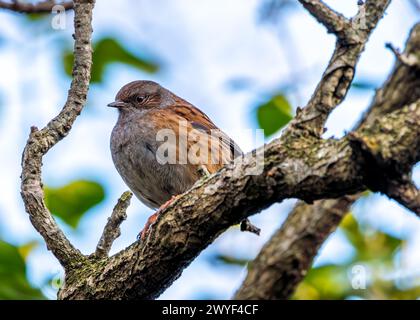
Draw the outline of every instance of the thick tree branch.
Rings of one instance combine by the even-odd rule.
[[[351,22],[342,15],[333,10],[321,0],[298,0],[317,20],[317,21],[325,26],[329,32],[334,34],[341,39],[345,40],[348,36],[347,30],[351,29]]]
[[[0,8],[9,10],[21,13],[51,13],[54,7],[58,5],[62,6],[65,10],[71,10],[74,6],[73,1],[69,1],[65,2],[57,3],[54,1],[43,1],[35,4],[14,0],[16,1],[8,2],[0,1]]]
[[[297,285],[303,278],[308,270],[320,246],[335,229],[343,216],[357,197],[346,197],[336,200],[322,200],[311,206],[302,203],[296,207],[280,229],[264,247],[249,269],[246,279],[236,294],[235,299],[286,299],[290,297]],[[420,99],[414,104],[403,109],[407,116],[405,122],[411,122],[410,116],[414,117],[416,122],[415,126],[420,127]],[[417,215],[418,198],[413,198],[414,194],[412,190],[404,190],[405,200],[412,204],[411,208]],[[420,131],[418,128],[417,133],[413,133],[411,143],[418,144]],[[389,124],[393,122],[394,116],[400,113],[397,111],[386,117]],[[417,162],[420,158],[420,152],[416,151],[413,155]],[[376,182],[380,177],[388,175],[376,172],[379,176],[372,180]],[[413,106],[417,107],[412,115],[410,110]],[[386,126],[381,126],[378,130],[387,130]],[[398,195],[404,194],[400,190]]]
[[[75,15],[74,19],[75,31],[74,36],[75,40],[74,49],[75,57],[73,69],[73,78],[66,102],[61,112],[41,130],[33,127],[27,143],[24,150],[22,159],[21,194],[32,224],[43,237],[48,247],[63,266],[67,269],[77,264],[84,259],[80,252],[73,246],[58,227],[51,214],[45,205],[41,174],[42,158],[48,151],[53,146],[68,134],[76,118],[80,113],[85,103],[89,85],[92,59],[91,38],[92,29],[91,25],[94,0],[89,1],[75,0]]]
[[[155,298],[175,280],[189,263],[221,233],[231,226],[273,204],[287,198],[299,198],[311,201],[323,198],[333,198],[365,190],[364,179],[364,161],[361,150],[347,137],[340,140],[320,140],[311,136],[303,137],[297,141],[287,136],[266,145],[264,157],[265,164],[262,173],[258,175],[249,175],[251,168],[255,168],[257,160],[252,153],[246,154],[240,164],[239,159],[208,178],[198,183],[190,190],[161,212],[148,237],[145,242],[137,242],[108,260],[100,263],[90,260],[82,267],[69,271],[66,275],[65,287],[60,290],[59,297],[63,299],[122,299]],[[413,142],[420,129],[419,123],[415,124],[408,120],[412,115],[412,107],[407,107],[383,117],[379,122],[373,122],[372,132],[378,132],[390,126],[399,125],[412,134],[392,136],[393,145],[405,146],[403,152],[416,154],[420,151],[412,149]],[[420,100],[415,106],[415,114],[420,113]]]
[[[249,264],[247,277],[236,294],[234,299],[287,299],[294,291],[296,286],[307,273],[318,250],[328,236],[335,231],[340,221],[349,210],[357,196],[346,196],[336,200],[325,200],[317,201],[312,205],[308,205],[302,202],[297,205],[284,223],[284,227],[280,228],[267,243],[253,262]]]
[[[360,144],[361,148],[366,155],[367,163],[366,182],[369,186],[371,190],[381,192],[396,200],[420,216],[420,198],[418,190],[411,180],[411,172],[412,168],[419,160],[419,152],[408,155],[404,162],[400,160],[404,156],[398,153],[399,146],[394,146],[392,151],[388,150],[387,145],[393,142],[388,140],[389,135],[397,135],[404,136],[406,132],[404,128],[396,132],[390,127],[381,129],[383,132],[377,132],[368,138],[366,134],[368,130],[371,134],[370,128],[366,130],[362,129],[359,133],[352,133],[351,136],[354,141]],[[411,119],[405,119],[420,127],[420,114],[416,110],[420,99],[408,106],[411,111]],[[414,149],[420,150],[420,133],[418,133],[411,142]],[[396,117],[393,121],[399,121]]]
[[[371,33],[383,15],[391,0],[368,0],[365,4],[361,6],[357,17],[357,23],[353,23],[356,19],[349,25],[346,25],[346,42],[339,38],[337,41],[335,50],[326,70],[313,95],[307,105],[302,109],[298,109],[296,117],[292,121],[289,127],[289,131],[297,128],[303,130],[307,131],[317,137],[321,137],[324,131],[325,124],[330,113],[344,100],[354,76],[356,65],[362,53]],[[326,15],[321,12],[329,12],[333,10],[328,9],[319,10],[327,6],[319,1],[301,1],[305,3],[317,3],[319,6],[313,6],[305,5],[312,11],[309,11],[320,19]]]
[[[319,247],[334,230],[351,205],[358,197],[354,196],[353,198],[346,197],[335,200],[321,200],[312,205],[300,203],[294,209],[280,229],[264,247],[249,269],[247,277],[236,294],[235,299],[285,299],[289,298],[310,267]],[[370,126],[377,119],[386,114],[399,109],[420,99],[420,78],[418,71],[408,67],[398,60],[389,78],[385,83],[382,89],[378,90],[368,110],[357,127]],[[401,203],[414,212],[416,212],[419,200],[413,185],[397,185],[395,190],[392,183],[387,188],[394,189],[387,194]],[[411,32],[406,45],[405,54],[420,56],[420,24],[417,24]],[[284,250],[290,243],[294,244],[288,250]],[[308,242],[313,237],[315,241]],[[336,208],[332,211],[328,208]],[[268,280],[263,282],[262,278]]]
[[[408,209],[415,213],[420,217],[420,193],[413,181],[405,181],[401,182],[393,180],[389,182],[389,184],[385,190],[383,191],[386,195],[395,200]]]
[[[349,136],[339,140],[321,140],[318,135],[307,134],[309,130],[294,130],[296,126],[289,129],[288,133],[268,145],[248,154],[209,177],[198,182],[194,187],[164,209],[144,242],[138,241],[114,256],[97,259],[96,255],[84,256],[73,247],[58,227],[44,204],[41,177],[42,156],[67,134],[85,102],[90,77],[91,55],[90,37],[92,12],[94,1],[80,1],[75,1],[75,63],[72,83],[67,102],[59,115],[40,131],[33,129],[24,152],[22,162],[22,195],[32,223],[44,238],[48,246],[66,270],[65,285],[60,289],[59,298],[66,299],[128,299],[156,297],[178,277],[186,266],[224,230],[276,202],[293,197],[303,199],[308,202],[324,198],[334,198],[355,193],[366,189],[366,167],[372,150],[366,150],[364,140],[369,139],[379,139],[386,130],[390,132],[387,142],[379,153],[382,157],[388,153],[397,157],[401,168],[409,166],[420,155],[411,147],[418,139],[419,124],[410,120],[413,113],[417,115],[420,111],[420,102],[391,113]],[[377,1],[378,5],[368,0],[366,35],[361,30],[359,35],[367,37],[383,13],[388,1]],[[328,78],[340,70],[342,77],[350,78],[346,68],[339,65],[326,72]],[[401,157],[392,150],[396,146],[407,157]],[[336,52],[336,61],[348,62],[339,58],[340,52]],[[346,44],[363,47],[364,43]],[[353,48],[353,55],[359,55],[359,51]],[[404,135],[392,134],[404,130]],[[261,172],[255,173],[262,163]],[[326,79],[326,83],[333,84],[330,79]],[[263,157],[257,157],[264,151]],[[396,166],[388,165],[392,170]]]
[[[300,204],[292,213],[281,228],[266,245],[252,264],[247,276],[235,297],[239,299],[286,299],[292,294],[296,286],[303,278],[310,267],[319,247],[335,229],[342,218],[356,198],[345,197],[337,200],[326,200],[317,202],[314,206]],[[383,124],[376,129],[381,131],[390,129],[389,125],[396,120],[395,116],[401,112],[406,114],[404,124],[399,130],[405,130],[404,126],[411,121],[411,117],[415,118],[416,124],[411,127],[414,131],[406,146],[419,143],[420,125],[420,99],[417,102],[396,111],[382,118]],[[388,174],[375,171],[375,179],[371,176],[366,183],[375,183]],[[411,155],[417,159],[412,162],[408,156],[407,162],[412,164],[420,160],[420,153],[419,148]],[[355,131],[361,134],[367,132],[362,130]],[[370,137],[376,140],[373,133]],[[377,127],[374,122],[372,128]],[[368,185],[371,189],[374,185]],[[376,138],[380,139],[380,135]]]
[[[111,216],[108,220],[96,249],[95,254],[96,258],[102,258],[107,257],[114,241],[121,235],[120,228],[121,223],[127,218],[126,211],[130,203],[132,196],[132,192],[126,191],[120,198],[114,208]]]

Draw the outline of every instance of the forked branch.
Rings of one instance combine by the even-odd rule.
[[[32,127],[30,135],[24,150],[22,159],[21,192],[26,210],[29,214],[31,222],[44,239],[48,247],[60,262],[64,268],[68,269],[84,260],[83,255],[70,242],[59,228],[45,204],[41,172],[43,156],[57,143],[68,134],[76,118],[82,110],[85,104],[90,80],[92,59],[91,37],[92,31],[91,21],[94,4],[94,0],[74,0],[74,6],[75,15],[74,19],[75,33],[73,78],[66,102],[60,113],[39,131],[36,127]]]
[[[309,11],[313,15],[320,21],[334,30],[338,37],[335,50],[331,59],[315,91],[310,100],[304,108],[298,112],[295,118],[290,122],[289,131],[294,128],[308,132],[317,137],[321,137],[325,130],[325,124],[330,114],[344,99],[349,89],[355,73],[355,68],[361,54],[370,35],[383,15],[391,0],[368,0],[363,5],[359,6],[359,12],[353,19],[351,23],[346,23],[346,21],[329,8],[322,1],[312,0],[300,0]],[[344,30],[340,27],[344,25]]]

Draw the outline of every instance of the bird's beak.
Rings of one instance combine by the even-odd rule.
[[[115,101],[111,103],[110,103],[106,106],[111,107],[118,108],[122,108],[128,105],[126,104],[128,103],[126,103],[122,101],[117,101],[119,100]]]

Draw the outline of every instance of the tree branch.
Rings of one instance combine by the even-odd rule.
[[[251,265],[245,280],[234,296],[238,299],[287,299],[292,295],[296,287],[305,276],[310,267],[319,247],[335,229],[348,210],[352,203],[357,200],[357,196],[350,198],[346,197],[335,200],[321,200],[312,205],[300,203],[294,209],[280,229],[264,247]],[[385,83],[382,89],[378,90],[368,110],[361,121],[356,127],[370,126],[379,118],[389,113],[400,109],[405,105],[420,100],[420,78],[416,71],[397,60],[396,64],[389,78]],[[412,186],[406,187],[387,194],[397,200],[416,213],[416,197]],[[420,23],[413,27],[407,42],[405,53],[412,55],[420,55]],[[307,241],[314,238],[316,241]],[[293,244],[289,249],[288,244]]]
[[[111,216],[108,220],[96,249],[95,254],[95,258],[102,258],[107,257],[114,241],[121,235],[120,228],[121,223],[127,218],[126,211],[130,203],[132,197],[132,193],[128,191],[125,191],[114,208]]]
[[[390,135],[382,149],[380,155],[390,154],[397,157],[401,167],[408,167],[419,155],[419,151],[412,148],[418,137],[419,124],[410,120],[413,112],[417,115],[420,109],[420,102],[393,112],[351,135],[339,140],[321,140],[317,135],[308,135],[306,131],[289,128],[289,133],[249,154],[245,155],[208,178],[200,181],[191,189],[162,211],[145,242],[138,241],[112,257],[99,259],[94,256],[84,256],[74,248],[57,226],[44,204],[41,177],[42,156],[69,132],[73,123],[85,104],[90,76],[91,58],[91,21],[94,2],[77,0],[75,4],[75,61],[72,83],[66,104],[60,114],[41,130],[33,129],[24,151],[22,163],[22,195],[32,223],[45,239],[48,247],[66,269],[65,283],[59,292],[59,299],[132,299],[156,297],[178,277],[186,266],[224,230],[274,203],[294,196],[309,202],[324,198],[334,198],[362,191],[366,188],[366,150],[361,142],[369,138],[376,140],[391,128],[391,132],[404,131],[404,135]],[[372,29],[376,23],[373,15],[379,20],[385,6],[384,1],[378,1],[379,5],[375,6],[372,1],[368,1],[375,8],[367,12],[367,25]],[[406,157],[394,154],[395,145]],[[326,74],[334,74],[341,66]]]
[[[420,216],[420,195],[410,176],[412,168],[419,160],[420,155],[420,133],[411,141],[413,149],[419,150],[401,162],[402,155],[398,154],[399,146],[395,146],[391,152],[387,147],[392,142],[387,139],[391,135],[397,135],[404,136],[406,133],[404,129],[394,132],[392,127],[388,127],[367,138],[366,133],[373,133],[371,128],[359,130],[361,132],[352,133],[351,138],[358,143],[365,154],[365,159],[367,159],[366,182],[372,191],[378,191],[383,193],[396,200]],[[420,99],[407,107],[411,114],[410,118],[406,119],[404,123],[411,122],[420,127],[420,113],[417,109]],[[391,115],[391,121],[400,121],[396,118],[393,120]]]
[[[54,7],[58,5],[62,6],[66,10],[71,10],[74,6],[73,1],[69,1],[65,2],[57,3],[54,1],[43,1],[35,4],[18,1],[15,0],[10,3],[8,2],[0,1],[0,8],[9,10],[21,13],[51,13]]]
[[[66,270],[84,260],[83,256],[69,241],[58,227],[51,214],[45,205],[41,174],[42,158],[48,151],[53,146],[68,134],[76,118],[80,113],[85,103],[89,85],[92,60],[91,37],[92,29],[91,25],[94,0],[88,1],[76,0],[74,9],[75,41],[74,47],[75,57],[73,69],[73,78],[66,102],[61,112],[42,129],[38,131],[37,127],[32,127],[30,135],[24,150],[22,159],[21,194],[32,224],[43,237],[48,247]]]
[[[351,22],[342,15],[333,10],[327,5],[323,1],[317,0],[299,0],[300,3],[316,18],[318,22],[324,25],[327,29],[329,33],[333,33],[339,38],[345,40],[348,36],[347,30],[351,27]]]
[[[295,288],[310,268],[314,257],[325,240],[335,230],[340,222],[358,196],[346,196],[336,200],[327,200],[317,201],[312,205],[308,205],[302,202],[297,205],[284,223],[284,226],[277,231],[262,249],[256,258],[248,267],[248,275],[236,294],[234,299],[262,299],[287,299],[294,292]]]
[[[408,209],[415,213],[420,217],[420,193],[413,181],[400,182],[393,180],[395,181],[390,181],[388,186],[384,193],[391,198],[395,200]]]
[[[391,74],[385,83],[382,88],[378,89],[369,109],[362,117],[357,127],[365,126],[369,126],[378,118],[388,113],[395,111],[420,99],[420,70],[408,66],[397,59]],[[417,23],[412,29],[405,46],[406,48],[403,54],[407,56],[416,56],[420,61],[420,23]]]
[[[346,42],[339,38],[336,44],[335,50],[326,70],[313,95],[304,109],[299,109],[295,118],[291,122],[289,126],[289,131],[296,129],[307,131],[317,137],[321,137],[325,130],[324,127],[329,115],[344,99],[349,89],[354,76],[356,65],[362,53],[371,33],[384,13],[391,0],[368,0],[360,9],[358,14],[353,21],[358,21],[347,25],[344,30]],[[323,21],[333,20],[328,14],[321,14],[324,12],[331,12],[331,9],[325,9],[326,5],[319,1],[300,1],[307,4],[305,6],[313,14]],[[325,16],[330,17],[329,20]]]
[[[319,247],[334,230],[350,206],[357,198],[344,197],[337,200],[326,200],[318,202],[313,206],[300,204],[292,213],[281,228],[263,249],[252,264],[245,280],[235,297],[237,299],[286,299],[292,294],[296,286],[303,278],[310,267]],[[378,127],[373,123],[372,130],[377,131],[388,130],[398,114],[404,113],[407,117],[402,117],[397,121],[404,119],[404,124],[399,130],[404,130],[405,124],[411,121],[412,115],[417,119],[416,124],[412,126],[413,134],[407,145],[419,144],[420,126],[420,99],[416,103],[405,107],[383,117],[381,121],[382,125]],[[420,158],[420,150],[418,149],[413,154],[417,163]],[[375,181],[386,174],[375,172],[380,175],[371,181]],[[358,134],[366,133],[366,131],[359,129]],[[375,141],[374,135],[368,135]],[[408,160],[411,164],[414,162]]]
[[[198,184],[162,211],[145,241],[136,243],[112,257],[104,264],[89,260],[84,266],[66,273],[65,286],[60,290],[59,297],[63,299],[149,299],[157,297],[178,277],[186,266],[221,233],[250,215],[258,212],[272,204],[287,198],[298,198],[311,201],[323,198],[334,198],[365,190],[364,179],[364,160],[360,149],[347,137],[340,140],[322,140],[312,137],[303,137],[299,140],[291,140],[286,136],[267,145],[265,149],[263,171],[258,175],[250,175],[251,168],[255,168],[257,160],[252,153],[246,154],[243,159],[239,159]],[[420,126],[407,120],[412,116],[412,108],[403,108],[384,117],[378,122],[374,122],[372,132],[378,132],[389,126],[400,125],[411,135],[393,136],[393,145],[404,146],[403,154],[419,153],[411,147],[420,130]],[[420,101],[416,105],[416,113],[420,111]]]

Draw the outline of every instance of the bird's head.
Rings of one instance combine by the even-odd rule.
[[[107,105],[116,108],[121,112],[133,112],[156,108],[164,107],[170,103],[172,99],[172,94],[166,89],[161,86],[156,82],[143,80],[134,81],[127,84],[122,87],[117,94],[114,102]]]

